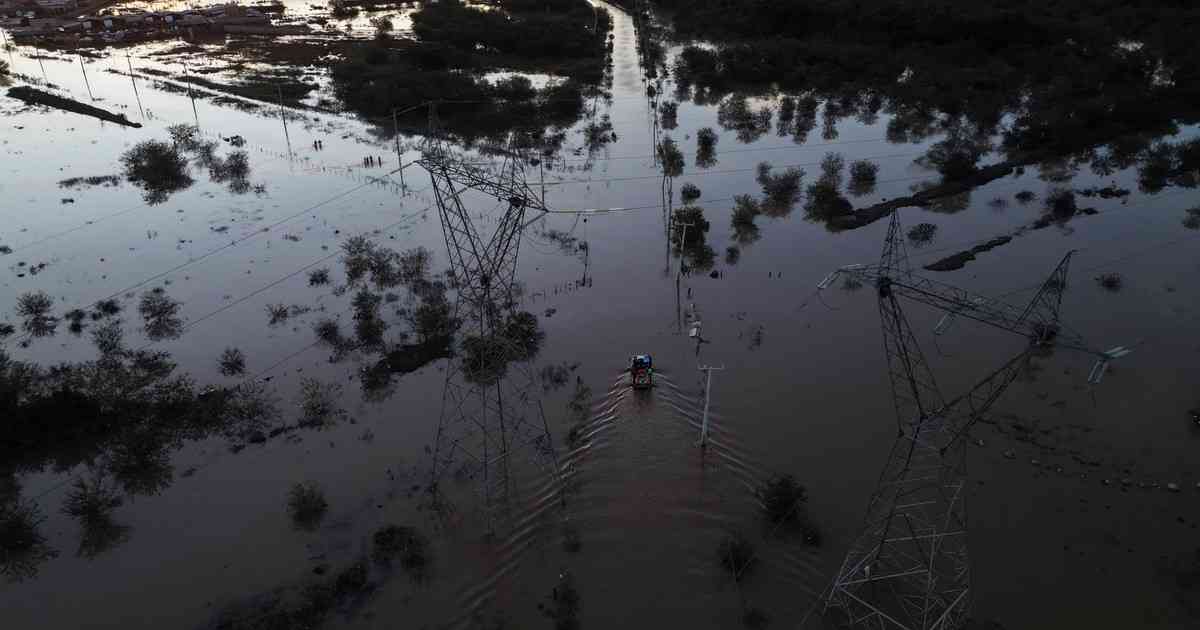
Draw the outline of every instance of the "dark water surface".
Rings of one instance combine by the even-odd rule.
[[[95,359],[88,332],[27,339],[14,307],[19,295],[39,289],[53,297],[58,314],[114,295],[122,303],[126,346],[165,351],[200,386],[264,377],[289,423],[299,415],[301,382],[313,378],[334,387],[344,420],[324,429],[300,429],[233,451],[219,433],[183,440],[170,449],[166,479],[156,491],[129,496],[113,515],[128,537],[102,554],[79,554],[80,526],[60,510],[74,478],[95,472],[88,464],[22,466],[11,472],[21,497],[40,506],[47,544],[58,552],[23,581],[0,584],[4,628],[210,627],[227,606],[259,603],[312,579],[315,566],[342,567],[370,551],[370,533],[389,522],[414,526],[430,538],[432,565],[426,580],[376,571],[375,592],[330,614],[327,627],[553,627],[545,613],[565,572],[579,589],[581,627],[739,628],[745,605],[764,610],[777,628],[799,625],[827,586],[858,526],[895,432],[874,293],[814,288],[832,268],[877,260],[887,222],[837,234],[805,219],[799,207],[788,216],[758,218],[762,238],[743,247],[736,265],[725,262],[734,194],[758,194],[756,163],[803,166],[812,182],[827,151],[879,164],[878,187],[855,206],[909,194],[911,185],[937,177],[914,162],[939,136],[910,145],[886,141],[887,113],[872,124],[843,119],[833,139],[814,132],[804,145],[770,133],[747,145],[718,125],[716,107],[681,102],[674,137],[686,157],[683,182],[699,185],[718,272],[683,275],[667,243],[650,116],[630,17],[615,8],[612,101],[600,105],[620,139],[597,154],[567,151],[565,167],[546,172],[546,205],[554,210],[626,208],[621,212],[549,215],[521,233],[517,277],[546,337],[536,358],[511,372],[535,375],[545,366],[568,366],[562,386],[536,384],[528,391],[546,413],[565,485],[525,451],[512,459],[508,504],[487,512],[471,479],[450,477],[441,485],[456,507],[451,516],[435,517],[426,493],[448,359],[396,377],[385,392],[363,396],[360,374],[380,357],[358,352],[335,362],[312,330],[326,316],[352,329],[351,291],[341,294],[340,244],[359,233],[396,250],[427,247],[435,274],[450,266],[428,175],[412,166],[400,189],[394,145],[348,117],[295,111],[285,135],[276,111],[247,112],[139,80],[136,98],[119,54],[88,61],[86,86],[76,58],[36,60],[26,47],[11,52],[13,72],[51,81],[71,96],[145,123],[139,130],[0,101],[0,243],[13,251],[0,257],[0,318],[17,326],[3,348],[13,359],[49,364]],[[1061,185],[1082,189],[1114,185],[1134,191],[1127,198],[1078,200],[1099,213],[1023,235],[938,279],[1022,304],[1068,250],[1077,249],[1063,319],[1098,348],[1137,344],[1097,388],[1086,385],[1091,359],[1060,349],[1010,389],[968,453],[974,615],[1013,628],[1195,628],[1198,596],[1181,575],[1200,537],[1200,433],[1186,415],[1197,404],[1199,234],[1181,223],[1200,195],[1184,187],[1143,194],[1132,168],[1102,178],[1084,169]],[[254,189],[239,195],[197,171],[195,184],[152,206],[132,184],[66,189],[59,180],[121,173],[120,154],[142,139],[167,140],[167,125],[198,123],[204,138],[245,137]],[[1013,199],[1022,189],[1045,195],[1049,169],[1033,168],[974,190],[961,212],[904,209],[903,222],[936,224],[936,240],[911,254],[921,265],[1031,223],[1042,211]],[[907,313],[945,390],[958,391],[1018,352],[1020,340],[961,322],[934,340],[939,313],[914,306]],[[807,513],[823,536],[819,547],[764,531],[754,490],[775,474],[792,474],[808,489]],[[139,320],[137,300],[155,286],[182,303],[179,338],[151,340]],[[330,509],[314,532],[293,529],[287,510],[287,489],[307,479],[323,487]],[[733,530],[754,541],[760,562],[738,585],[717,562],[717,544]],[[651,393],[631,390],[622,370],[633,352],[654,355],[660,383]],[[697,448],[704,396],[700,364],[714,366],[710,447]],[[704,126],[719,130],[718,165],[697,168],[695,133]],[[469,192],[470,211],[484,230],[500,216],[495,201]],[[245,376],[221,376],[217,358],[229,346],[245,353]],[[578,430],[567,404],[579,383],[590,390]],[[312,309],[269,326],[271,303]],[[330,267],[333,284],[309,287],[308,270]],[[1118,271],[1123,289],[1107,292],[1093,278]],[[586,253],[549,234],[552,230],[587,243]],[[582,124],[568,132],[568,147],[583,147]],[[384,305],[391,336],[405,327]],[[701,321],[702,344],[687,335],[693,320]],[[381,156],[381,167],[361,167],[365,155]]]

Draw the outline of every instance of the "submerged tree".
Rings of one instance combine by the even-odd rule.
[[[820,165],[821,171],[821,176],[820,181],[827,184],[836,190],[840,190],[842,186],[844,177],[845,161],[840,153],[830,152],[825,155]]]
[[[659,107],[659,117],[662,128],[666,130],[673,130],[677,128],[678,103],[674,101],[665,101]]]
[[[49,314],[54,304],[53,300],[47,293],[40,291],[24,293],[18,297],[16,311],[19,316],[23,318],[23,329],[32,336],[40,337],[53,335],[58,324],[59,319]]]
[[[929,223],[921,223],[908,229],[907,237],[914,247],[921,248],[933,240],[938,229],[936,225]]]
[[[324,383],[314,378],[306,378],[301,381],[298,399],[301,413],[299,424],[306,427],[323,428],[331,427],[345,416],[345,412],[338,404],[343,389],[341,385],[336,383]]]
[[[734,131],[738,140],[744,143],[753,143],[771,130],[772,110],[767,107],[756,110],[751,107],[746,96],[736,95],[723,100],[718,107],[718,124],[723,128],[730,131]]]
[[[321,489],[315,482],[308,481],[294,484],[289,491],[287,502],[288,512],[292,519],[293,523],[298,529],[310,531],[317,527],[328,509],[328,504]]]
[[[124,153],[121,157],[125,177],[131,182],[143,188],[145,202],[152,205],[165,201],[172,193],[191,186],[194,181],[188,172],[188,160],[175,145],[153,140],[148,140],[139,143]]]
[[[172,339],[179,337],[182,333],[183,321],[177,316],[182,304],[167,296],[163,288],[157,287],[142,294],[139,304],[139,312],[143,319],[147,336],[152,340]]]
[[[762,213],[759,203],[749,195],[739,195],[734,198],[735,204],[731,217],[731,226],[734,232],[735,239],[739,243],[745,245],[760,239],[760,231],[754,220]]]
[[[372,556],[375,561],[388,566],[395,560],[415,580],[420,581],[428,577],[432,562],[430,544],[427,538],[414,528],[396,525],[388,525],[376,531],[372,537],[373,547]]]
[[[850,180],[848,188],[848,192],[855,196],[862,196],[870,194],[874,192],[876,186],[877,176],[879,168],[877,164],[866,160],[859,160],[852,163],[850,167]]]
[[[46,537],[40,532],[40,526],[45,519],[36,503],[21,501],[18,497],[13,497],[0,505],[0,576],[11,582],[20,582],[35,577],[44,562],[57,556],[57,552],[48,545]]]
[[[657,149],[660,162],[663,170],[663,174],[668,177],[677,177],[682,175],[685,164],[685,160],[675,141],[671,137],[667,136],[662,139]]]
[[[124,503],[116,487],[108,484],[102,474],[89,481],[82,478],[76,478],[63,506],[63,512],[76,519],[81,529],[81,533],[78,555],[87,558],[93,558],[125,542],[129,537],[130,528],[114,521],[112,513]]]
[[[703,127],[697,133],[697,150],[696,163],[697,167],[705,169],[717,165],[716,148],[718,141],[718,136],[715,130],[710,127]]]
[[[224,350],[219,360],[219,368],[222,375],[229,376],[237,376],[243,374],[245,370],[245,355],[240,349],[229,347]]]
[[[468,381],[483,384],[492,384],[505,374],[509,363],[516,361],[526,361],[533,358],[539,351],[545,335],[533,314],[525,311],[516,311],[508,315],[495,333],[487,336],[469,335],[462,340],[462,363],[464,374]]]
[[[805,170],[795,167],[790,167],[780,173],[773,173],[771,164],[763,162],[758,165],[756,179],[762,188],[764,199],[761,209],[763,213],[769,216],[784,216],[791,212],[794,205],[800,197],[801,191],[801,182],[805,174]]]
[[[1200,229],[1200,206],[1196,207],[1190,208],[1185,211],[1185,216],[1182,222],[1187,229],[1196,230]]]
[[[694,184],[689,182],[684,184],[681,190],[681,199],[685,204],[689,204],[697,200],[701,197],[701,190]]]
[[[1064,188],[1053,188],[1046,194],[1046,206],[1045,210],[1049,217],[1056,222],[1063,223],[1072,218],[1078,212],[1076,197],[1074,191]]]
[[[740,581],[756,566],[757,556],[752,543],[738,532],[727,532],[718,543],[717,552],[718,564],[726,570],[736,581]]]
[[[705,217],[702,209],[695,206],[688,206],[674,210],[672,220],[672,244],[677,250],[681,248],[685,249],[703,244],[711,226]]]

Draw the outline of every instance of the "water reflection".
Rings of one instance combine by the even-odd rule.
[[[126,541],[130,531],[112,517],[123,501],[119,495],[155,495],[171,485],[175,477],[171,456],[186,442],[220,435],[237,444],[279,417],[279,410],[270,392],[261,383],[249,382],[231,387],[199,388],[188,376],[176,374],[176,367],[167,353],[125,348],[119,320],[112,319],[93,331],[92,339],[99,355],[95,360],[58,365],[51,369],[12,359],[0,349],[0,403],[7,426],[0,447],[1,474],[15,488],[17,475],[48,470],[64,474],[83,466],[91,471],[88,478],[76,478],[62,509],[81,522],[80,556],[94,557]],[[0,534],[0,544],[15,546],[21,553],[5,554],[19,564],[11,574],[23,579],[35,575],[38,564],[54,556],[53,550],[43,549],[45,540],[36,530],[41,520],[39,508],[11,492],[3,508],[6,526]]]
[[[143,199],[148,205],[156,205],[167,201],[171,195],[190,187],[195,181],[191,174],[192,165],[207,170],[210,181],[225,184],[232,194],[244,194],[251,191],[249,157],[244,151],[236,150],[223,157],[217,154],[218,141],[200,139],[198,127],[186,125],[174,125],[168,128],[172,143],[153,140],[142,141],[121,155],[124,177],[144,190]],[[105,177],[83,179],[86,184],[93,179],[108,182]],[[59,183],[74,182],[80,177]]]
[[[454,511],[448,479],[471,484],[490,534],[507,521],[517,496],[512,477],[518,454],[526,451],[556,478],[560,473],[554,442],[538,396],[537,376],[528,364],[539,353],[544,336],[536,316],[518,308],[523,291],[517,280],[518,254],[527,212],[541,210],[542,201],[525,184],[523,166],[527,161],[517,154],[497,169],[487,171],[465,166],[438,147],[428,151],[421,165],[432,175],[457,298],[454,310],[460,328],[453,358],[447,362],[442,411],[430,453],[432,461],[430,491],[436,509],[443,515]],[[464,192],[477,188],[500,202],[495,229],[487,229],[472,216]]]

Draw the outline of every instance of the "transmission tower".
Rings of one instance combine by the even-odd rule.
[[[818,286],[826,288],[841,274],[876,289],[897,423],[897,437],[869,504],[864,525],[851,546],[825,598],[826,612],[841,611],[842,621],[852,628],[946,630],[963,627],[970,602],[970,567],[967,544],[966,483],[964,435],[987,412],[1035,354],[1052,346],[1073,348],[1104,356],[1087,349],[1079,336],[1064,329],[1058,319],[1071,253],[1065,256],[1028,305],[1016,307],[915,275],[909,264],[897,213],[893,213],[879,264],[855,265],[836,270]],[[1026,338],[1016,355],[960,396],[946,399],[938,385],[901,306],[901,298],[946,311],[935,332],[942,333],[958,317],[974,320]]]
[[[525,183],[520,155],[507,156],[497,173],[469,166],[432,143],[418,163],[430,174],[456,289],[455,319],[460,321],[458,352],[447,364],[441,414],[433,446],[430,489],[436,503],[445,505],[440,485],[448,473],[461,480],[473,480],[486,512],[489,530],[494,532],[496,512],[505,506],[511,491],[510,468],[514,455],[528,449],[535,460],[559,474],[553,441],[537,395],[537,379],[525,361],[530,358],[522,348],[527,339],[514,338],[514,330],[525,330],[514,324],[520,294],[515,277],[521,236],[527,211],[545,211],[540,199]],[[473,219],[462,197],[470,189],[498,199],[503,210],[489,236]]]

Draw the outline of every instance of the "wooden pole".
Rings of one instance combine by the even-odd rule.
[[[95,101],[94,96],[90,88],[90,83],[87,78],[86,71],[83,59],[81,55],[77,55],[80,63],[81,69],[86,86],[91,100]]]
[[[395,146],[398,162],[398,166],[401,182],[402,195],[406,188],[403,171],[404,167],[401,149],[399,140],[398,119],[398,112],[394,107],[392,111],[393,116],[394,132]]]
[[[701,434],[699,444],[702,448],[706,446],[708,431],[712,372],[715,370],[725,370],[723,366],[719,368],[718,367],[699,367],[700,371],[705,371],[707,375],[705,397],[705,403],[702,420]]]
[[[289,155],[289,159],[292,152],[290,142],[290,138],[286,123],[286,112],[284,108],[284,103],[281,85],[277,84],[277,90],[279,101],[280,113]]]
[[[134,71],[132,67],[130,54],[126,53],[128,68],[136,99],[139,106],[139,110],[143,119],[145,118],[144,110],[140,100],[140,95],[138,92],[136,85],[136,80],[134,76]]]

